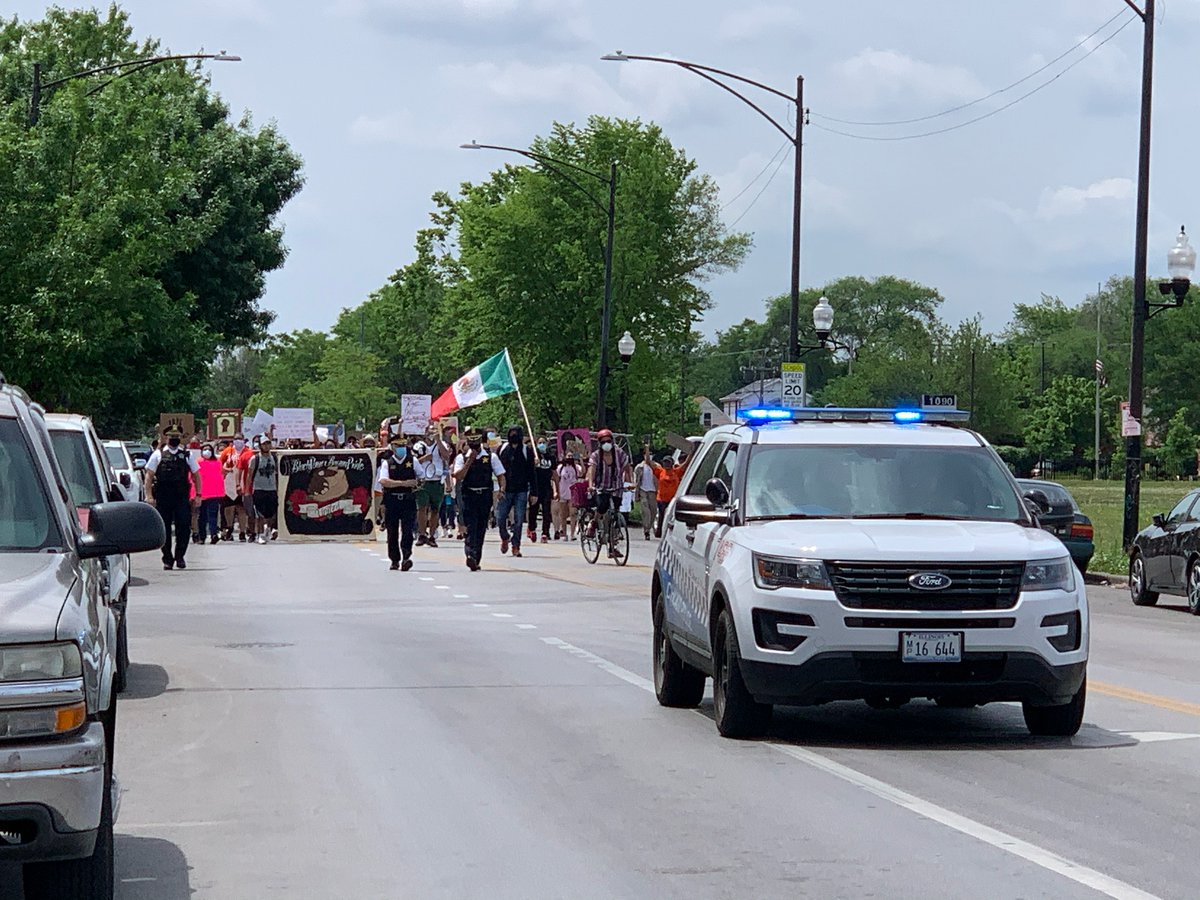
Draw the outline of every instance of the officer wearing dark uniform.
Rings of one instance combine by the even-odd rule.
[[[190,525],[192,507],[199,502],[201,484],[198,461],[190,456],[186,448],[181,445],[182,434],[178,427],[170,426],[164,433],[167,445],[154,450],[145,467],[147,499],[157,507],[165,527],[165,540],[161,551],[164,570],[187,569],[185,557],[191,532]],[[195,500],[189,497],[193,486],[195,490]]]
[[[485,534],[492,506],[494,475],[503,491],[505,480],[505,469],[497,456],[482,442],[483,436],[478,430],[470,430],[466,436],[466,446],[456,457],[453,469],[453,477],[459,486],[463,518],[467,532],[464,544],[467,566],[473,571],[479,570]]]
[[[406,572],[412,568],[411,554],[414,541],[417,508],[415,494],[419,481],[416,475],[411,449],[402,437],[396,435],[391,437],[392,454],[379,463],[378,484],[382,491],[388,551],[392,570],[401,569]]]

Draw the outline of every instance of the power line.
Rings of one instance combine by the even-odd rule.
[[[1091,33],[1064,52],[1039,68],[1016,81],[975,100],[932,114],[913,118],[888,121],[861,121],[847,120],[812,112],[813,117],[848,126],[877,127],[913,124],[931,120],[953,114],[972,107],[1005,93],[1035,77],[1053,66],[1080,48],[1127,12],[1123,8]]]
[[[958,124],[939,129],[914,134],[895,136],[861,135],[832,128],[815,123],[810,123],[812,127],[845,137],[868,141],[890,142],[911,140],[945,134],[971,125],[992,117],[1018,104],[1048,87],[1096,52],[1122,32],[1130,24],[1136,20],[1137,16],[1131,16],[1115,31],[1080,58],[1048,80],[1011,101],[993,110]]]
[[[779,161],[772,173],[758,193],[750,203],[735,220],[726,227],[730,230],[739,223],[751,210],[769,187],[782,166],[787,161],[789,154],[785,153]]]
[[[746,186],[727,202],[721,206],[720,211],[722,212],[737,201],[741,197],[759,180],[776,161],[780,153],[784,152],[790,142],[784,141],[776,152],[767,162],[759,173],[745,185]]]

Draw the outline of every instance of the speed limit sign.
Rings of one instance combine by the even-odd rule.
[[[800,407],[805,406],[806,398],[806,368],[804,363],[794,362],[784,362],[781,367],[782,403],[787,406]]]

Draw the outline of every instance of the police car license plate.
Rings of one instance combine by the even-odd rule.
[[[963,632],[900,632],[902,661],[915,663],[962,662]]]

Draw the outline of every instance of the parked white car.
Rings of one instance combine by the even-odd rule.
[[[117,479],[117,485],[126,501],[142,501],[145,497],[144,481],[141,469],[136,466],[124,442],[117,440],[106,440],[102,442],[104,451]]]

